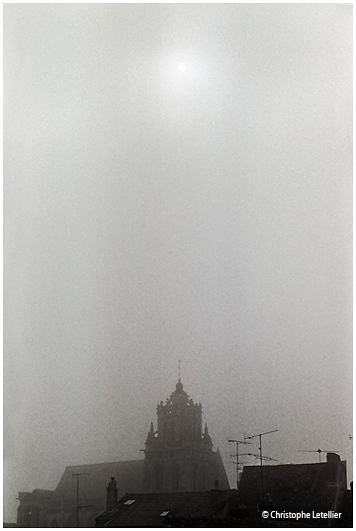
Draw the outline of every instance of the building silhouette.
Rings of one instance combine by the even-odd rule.
[[[131,492],[119,499],[116,479],[112,477],[107,489],[107,509],[96,518],[96,527],[218,527],[252,528],[321,527],[352,527],[352,490],[346,489],[346,462],[341,460],[337,454],[328,453],[326,463],[269,465],[265,466],[244,466],[238,490],[222,490],[217,488],[203,491],[158,493],[137,493]],[[262,467],[266,491],[261,500],[261,477]]]
[[[107,510],[96,518],[96,527],[118,527],[122,528],[143,527],[204,527],[209,526],[220,527],[221,523],[228,517],[230,503],[233,503],[236,494],[235,490],[224,490],[214,489],[209,491],[191,492],[184,492],[127,494],[121,499],[116,501],[115,507]],[[110,483],[115,483],[114,477]]]
[[[261,471],[263,475],[263,483],[265,492],[268,496],[271,507],[280,513],[287,513],[302,512],[311,514],[321,512],[328,515],[334,511],[341,511],[340,507],[347,502],[347,486],[346,461],[342,461],[337,453],[327,453],[326,462],[295,464],[287,464],[259,466],[244,466],[238,492],[238,501],[248,512],[252,516],[258,516],[261,509]],[[310,526],[322,527],[331,524],[337,528],[340,524],[340,518],[333,519],[331,514],[331,518],[315,519],[310,518],[305,521]]]
[[[202,428],[202,405],[194,402],[183,389],[183,385],[179,379],[175,390],[164,404],[162,400],[157,406],[157,429],[156,433],[152,422],[146,439],[145,448],[144,473],[144,492],[167,492],[200,491],[209,490],[217,486],[222,489],[229,489],[229,484],[219,450],[213,452],[213,444],[206,423],[203,433]]]
[[[55,490],[36,489],[31,492],[20,492],[17,523],[24,527],[75,527],[78,517],[79,527],[94,527],[96,517],[106,509],[106,490],[112,476],[117,477],[116,486],[117,490],[116,498],[124,496],[126,492],[151,493],[157,492],[161,493],[191,491],[204,491],[214,488],[229,489],[229,484],[219,450],[215,451],[206,425],[202,431],[202,406],[193,402],[188,396],[179,379],[175,390],[164,405],[162,401],[157,407],[157,431],[155,432],[152,422],[145,445],[145,458],[139,460],[71,466],[67,467]],[[76,477],[79,477],[78,499],[77,500]]]

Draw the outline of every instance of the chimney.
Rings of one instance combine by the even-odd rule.
[[[114,477],[111,477],[111,480],[107,488],[107,505],[106,510],[109,512],[113,511],[117,506],[118,496],[118,492],[117,483]]]
[[[337,480],[338,473],[341,462],[340,457],[338,454],[329,452],[331,453],[327,453],[326,457],[327,469],[327,473],[328,481],[332,482],[336,482]]]
[[[340,462],[340,456],[337,454],[332,452],[328,452],[330,453],[327,453],[326,458],[327,463],[332,465],[337,466]]]

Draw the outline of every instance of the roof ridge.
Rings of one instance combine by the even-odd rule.
[[[80,465],[67,465],[64,470],[75,468],[94,466],[111,465],[119,463],[124,463],[141,462],[145,460],[141,459],[131,459],[133,460],[128,460],[124,461],[120,460],[116,461],[111,461],[109,462],[105,461],[97,463],[92,463]]]
[[[202,493],[221,492],[228,492],[232,494],[236,493],[236,489],[208,489],[210,490],[192,491],[182,491],[160,492],[126,492],[124,496],[123,497],[138,495],[142,496],[157,495],[161,496],[165,495],[169,496],[174,495],[197,494]]]
[[[263,467],[265,468],[269,467],[270,468],[282,467],[299,466],[309,466],[314,465],[312,466],[318,465],[318,466],[322,465],[326,465],[329,464],[325,461],[321,462],[303,463],[289,463],[269,464],[264,464]],[[244,465],[244,468],[256,468],[260,469],[262,465]]]

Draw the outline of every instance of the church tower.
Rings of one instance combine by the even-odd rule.
[[[219,450],[213,452],[213,444],[206,425],[202,432],[202,405],[194,402],[183,389],[183,386],[179,378],[175,389],[164,405],[162,400],[157,406],[157,431],[155,431],[152,421],[145,445],[144,476],[144,492],[204,491],[215,488],[230,489]]]

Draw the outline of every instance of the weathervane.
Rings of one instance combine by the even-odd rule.
[[[180,368],[181,360],[178,360],[178,364],[179,364],[178,368],[179,372],[179,382],[180,380]]]

